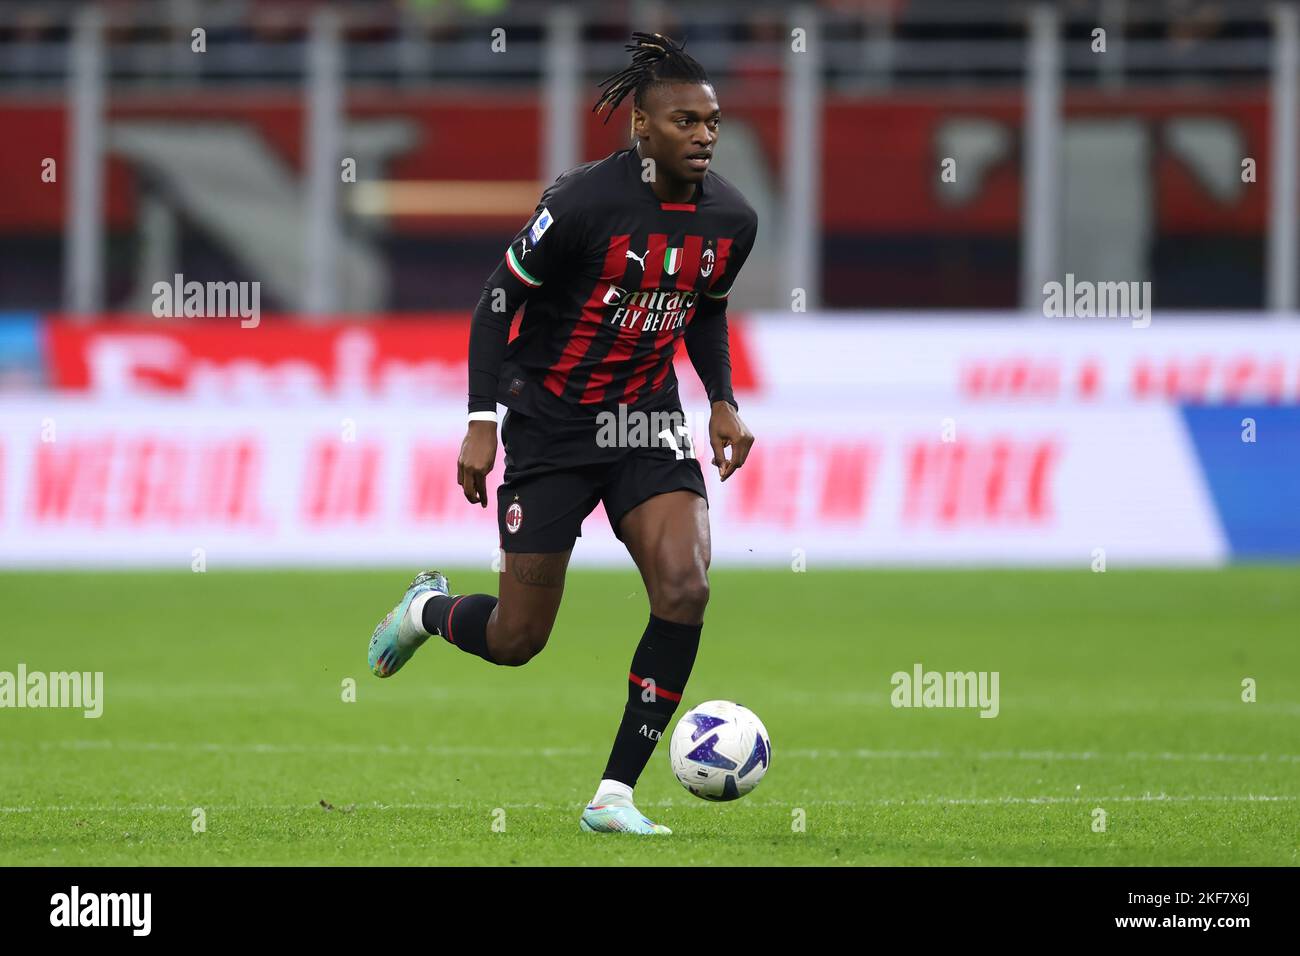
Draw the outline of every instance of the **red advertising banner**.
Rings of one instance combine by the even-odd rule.
[[[168,396],[233,400],[353,398],[450,399],[466,395],[469,319],[467,314],[438,314],[416,318],[375,316],[371,321],[313,322],[290,316],[266,316],[256,327],[242,328],[238,319],[176,323],[125,318],[88,324],[55,315],[43,328],[49,382],[57,389],[109,397]],[[743,318],[729,317],[734,389],[741,394],[753,392],[759,385]],[[691,395],[699,384],[680,348],[677,371],[684,390]]]
[[[828,96],[823,120],[821,220],[828,232],[1017,236],[1021,188],[1020,138],[1023,105],[1020,91],[960,93],[945,91],[869,97]],[[1266,88],[1231,91],[1130,90],[1121,98],[1085,90],[1066,93],[1065,124],[1109,122],[1140,130],[1151,160],[1144,170],[1158,231],[1182,234],[1260,234],[1265,218],[1266,188],[1251,188],[1232,198],[1177,150],[1174,123],[1181,119],[1214,129],[1244,157],[1267,157],[1268,100]],[[408,144],[384,159],[382,179],[399,182],[504,182],[537,184],[541,111],[534,95],[354,94],[348,96],[349,121],[395,123],[409,130]],[[292,180],[302,176],[302,98],[292,94],[187,94],[181,95],[114,93],[108,123],[156,126],[173,134],[217,125],[244,133],[231,139],[231,151],[255,145]],[[0,96],[0,125],[6,132],[0,172],[6,195],[0,205],[0,234],[57,233],[63,228],[67,174],[48,184],[39,180],[44,158],[66,159],[66,115],[58,100],[36,105]],[[771,100],[749,96],[741,89],[725,91],[728,124],[747,127],[758,146],[758,161],[775,183],[781,172],[781,110]],[[940,186],[936,173],[951,137],[975,125],[1004,147],[981,168],[962,173],[976,178],[959,202]],[[136,220],[138,170],[125,155],[110,155],[106,192],[108,224],[114,229],[129,229]],[[605,124],[584,110],[582,161],[598,159],[627,144],[622,123]],[[454,217],[458,232],[491,236],[513,231],[532,208],[528,202],[513,210]],[[389,221],[395,231],[427,232],[434,217],[401,213]],[[520,148],[489,148],[505,127]],[[1261,163],[1261,185],[1268,181]]]

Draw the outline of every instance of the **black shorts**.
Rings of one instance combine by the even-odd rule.
[[[668,422],[667,415],[676,413],[677,418],[667,425],[671,439],[625,428],[612,446],[607,431],[601,443],[594,422],[572,423],[526,416],[509,409],[500,428],[506,459],[503,483],[497,488],[498,518],[502,550],[509,553],[550,553],[570,550],[581,533],[581,524],[599,502],[603,502],[612,529],[619,538],[619,522],[629,511],[653,496],[677,490],[691,490],[708,501],[701,468],[679,410],[670,410],[654,420],[654,427]]]

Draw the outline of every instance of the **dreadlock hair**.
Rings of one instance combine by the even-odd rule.
[[[593,107],[593,113],[606,109],[605,123],[630,92],[635,106],[643,107],[645,94],[651,87],[677,82],[711,83],[706,72],[696,60],[684,52],[684,46],[659,33],[633,32],[633,42],[624,48],[633,54],[631,65],[599,82],[604,91]]]

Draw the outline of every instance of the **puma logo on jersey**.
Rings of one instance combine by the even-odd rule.
[[[638,262],[638,263],[644,271],[645,265],[645,258],[648,254],[648,250],[639,256],[630,250],[626,250],[626,258],[632,259]]]

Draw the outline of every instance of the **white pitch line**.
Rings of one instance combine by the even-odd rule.
[[[479,746],[393,745],[380,743],[362,744],[329,743],[321,744],[285,744],[256,742],[240,743],[144,741],[107,740],[26,741],[0,741],[0,747],[78,750],[118,750],[152,752],[192,752],[271,754],[305,754],[328,753],[392,755],[401,756],[517,756],[532,757],[587,756],[594,752],[588,748],[518,748]]]
[[[0,741],[0,747],[72,750],[117,750],[151,752],[192,752],[270,754],[345,754],[399,756],[457,756],[586,757],[596,753],[593,749],[584,747],[517,747],[366,744],[330,743],[310,744],[141,741],[104,739],[100,740],[29,741]],[[936,749],[794,748],[787,750],[778,748],[774,751],[782,758],[801,759],[856,759],[873,760],[912,759],[935,760],[1124,761],[1242,763],[1300,763],[1300,754],[1254,754],[1158,751],[1131,751],[1125,752],[1026,750],[971,751],[945,751]]]
[[[1076,752],[1034,751],[988,751],[979,753],[980,759],[1071,760],[1086,760],[1107,759],[1130,760],[1208,762],[1300,762],[1300,755],[1288,754],[1247,754],[1196,752],[1145,752],[1135,751],[1110,754],[1092,751]]]
[[[1110,753],[1094,751],[1067,752],[1044,750],[1010,750],[973,752],[928,750],[890,750],[818,748],[784,751],[783,756],[807,758],[914,759],[946,759],[1079,761],[1102,760],[1218,762],[1269,762],[1290,763],[1300,761],[1300,755],[1280,754],[1187,753],[1166,751],[1154,752],[1135,751]]]
[[[1239,715],[1246,711],[1235,699],[1214,701],[1202,699],[1176,700],[1154,699],[1097,700],[1046,696],[1016,696],[1013,701],[1005,692],[1002,697],[1004,712],[1036,713],[1046,711],[1052,713],[1162,714]],[[155,702],[162,699],[229,701],[287,699],[312,693],[314,685],[308,682],[275,681],[264,683],[160,683],[131,681],[113,683],[114,697]],[[550,688],[529,686],[492,688],[422,685],[383,688],[382,695],[366,699],[369,705],[404,706],[469,701],[479,703],[499,697],[518,699],[551,699]],[[887,707],[893,694],[882,691],[811,691],[799,689],[780,689],[767,692],[768,699],[836,708]],[[1300,702],[1272,701],[1250,705],[1271,716],[1300,716]]]
[[[979,798],[949,798],[945,797],[865,801],[872,805],[886,806],[899,805],[989,805],[1050,804],[1084,803],[1091,804],[1141,802],[1273,802],[1295,801],[1300,798],[1295,795],[1173,795],[1148,793],[1143,795],[1093,796],[1058,796]],[[835,805],[855,805],[855,801],[835,801]]]
[[[882,798],[863,800],[823,800],[780,802],[747,801],[744,806],[787,809],[792,807],[825,806],[863,807],[964,805],[975,806],[1064,804],[1223,802],[1288,802],[1300,799],[1297,795],[1175,795],[1146,793],[1141,795],[1079,796],[1010,796],[983,798],[950,797]],[[575,810],[579,803],[505,803],[493,805],[491,800],[478,803],[370,803],[342,806],[326,812],[347,813],[356,810],[409,810],[432,811],[455,810]],[[195,806],[145,804],[120,806],[68,806],[22,807],[0,806],[0,813],[12,814],[62,812],[87,813],[141,813],[162,812],[191,813]],[[211,812],[282,811],[324,811],[318,804],[262,804],[198,805]],[[638,802],[643,807],[705,808],[703,803],[668,800]]]

